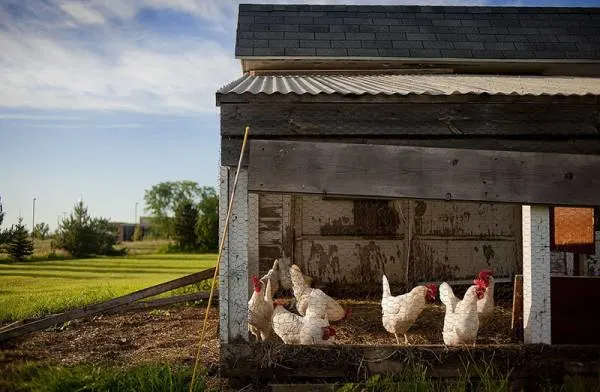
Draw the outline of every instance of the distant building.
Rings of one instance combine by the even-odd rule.
[[[137,223],[113,222],[113,223],[117,228],[117,242],[129,241],[133,241],[133,237]],[[151,225],[151,217],[140,217],[140,223],[142,230],[142,235],[145,236],[150,231]]]

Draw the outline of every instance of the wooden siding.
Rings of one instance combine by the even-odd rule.
[[[283,254],[292,254],[291,233],[291,196],[278,194],[259,194],[259,231],[258,235],[259,247],[259,269],[262,274],[270,269],[274,259],[282,257]]]
[[[321,103],[301,104],[276,104],[272,102],[266,105],[231,104],[221,105],[221,136],[242,136],[246,125],[251,124],[252,137],[345,136],[424,136],[443,135],[496,136],[569,136],[598,136],[598,116],[599,104],[539,103],[517,103],[409,104],[374,104],[362,103],[330,104]]]
[[[384,145],[402,145],[409,146],[469,149],[482,149],[496,151],[512,151],[558,153],[568,153],[600,155],[600,138],[591,137],[587,138],[579,137],[559,137],[553,136],[549,139],[538,139],[530,137],[504,137],[496,136],[478,137],[457,135],[455,136],[416,136],[409,138],[398,137],[374,138],[367,137],[363,138],[340,136],[335,138],[315,137],[286,137],[285,140],[294,141],[332,142],[341,143]],[[242,137],[227,137],[223,136],[221,142],[221,164],[225,166],[237,166],[242,143]],[[244,166],[248,166],[248,154],[246,154],[243,161]],[[260,137],[253,136],[254,140],[261,140]],[[252,140],[248,145],[252,146]]]
[[[254,141],[250,152],[249,189],[254,191],[332,195],[341,195],[352,197],[417,198],[498,202],[512,202],[522,204],[546,204],[557,205],[594,206],[597,202],[595,194],[600,193],[600,181],[595,174],[600,171],[600,156],[590,155],[562,154],[393,146],[361,145],[356,144],[273,141]]]
[[[295,250],[292,258],[306,273],[314,278],[317,286],[331,286],[363,284],[368,292],[380,286],[381,275],[385,273],[393,284],[404,285],[419,281],[469,279],[476,275],[481,269],[493,268],[498,276],[511,276],[522,271],[521,260],[520,206],[481,203],[414,200],[392,200],[388,202],[390,213],[398,215],[398,224],[391,235],[373,235],[368,227],[359,235],[349,235],[345,228],[355,226],[354,208],[365,200],[325,198],[312,195],[299,195],[261,194],[261,212],[271,216],[274,211],[283,211],[282,204],[294,206],[293,230]],[[280,256],[283,231],[278,220],[269,226],[261,224],[260,243],[261,273],[267,272],[274,258]],[[279,218],[265,218],[269,223]],[[408,228],[411,224],[411,236]]]

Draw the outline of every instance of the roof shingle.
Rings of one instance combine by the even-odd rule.
[[[600,8],[515,7],[412,6],[289,5],[240,4],[237,30],[236,57],[266,56],[281,57],[280,50],[269,51],[264,48],[283,49],[284,56],[357,57],[409,57],[444,58],[450,56],[454,58],[503,59],[565,59],[600,60]],[[392,49],[411,49],[397,51],[397,55]],[[264,40],[269,40],[268,46]]]

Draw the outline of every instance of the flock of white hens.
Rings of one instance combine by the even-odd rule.
[[[285,344],[318,344],[323,345],[335,343],[335,329],[329,323],[343,320],[350,315],[350,310],[339,305],[337,301],[319,289],[310,286],[311,279],[303,274],[297,265],[288,265],[282,260],[275,260],[272,268],[260,279],[253,275],[254,292],[248,303],[248,322],[250,332],[259,340],[268,340],[274,332]],[[481,325],[488,321],[494,309],[494,280],[492,271],[483,270],[467,290],[462,299],[456,297],[450,285],[444,281],[439,287],[440,301],[445,305],[445,315],[442,335],[445,345],[475,344],[478,331]],[[421,285],[414,287],[410,292],[396,296],[392,295],[387,277],[383,274],[382,315],[382,323],[385,330],[394,335],[400,345],[399,335],[404,335],[404,342],[408,345],[407,332],[428,304],[435,301],[438,288],[435,284]],[[280,287],[287,290],[292,289],[298,314],[294,313],[287,309],[291,304],[284,299],[274,299],[273,297]]]

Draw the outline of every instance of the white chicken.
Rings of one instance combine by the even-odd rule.
[[[480,291],[484,290],[483,296],[477,301],[477,310],[479,318],[480,327],[484,326],[490,319],[493,314],[494,308],[494,284],[493,271],[489,270],[480,271],[478,278],[474,280],[474,284],[478,287],[478,297],[482,296]]]
[[[271,280],[271,294],[273,297],[280,287],[286,290],[292,290],[292,282],[290,274],[290,267],[291,265],[289,257],[284,256],[280,259],[275,259],[271,268],[260,280],[266,283],[267,279]],[[306,282],[310,285],[311,278],[305,276]]]
[[[434,284],[417,286],[413,288],[410,292],[397,296],[392,296],[387,276],[383,275],[383,292],[381,304],[382,308],[382,322],[386,331],[395,335],[397,343],[400,345],[399,334],[404,334],[405,344],[408,344],[407,331],[414,323],[424,309],[427,302],[435,301],[437,288]]]
[[[273,300],[271,294],[271,283],[268,279],[266,285],[255,276],[252,277],[254,287],[254,291],[248,303],[248,323],[249,331],[255,336],[257,340],[265,340],[269,338],[273,330],[272,326]]]
[[[300,316],[291,312],[284,308],[285,300],[277,299],[274,304],[272,323],[275,334],[281,338],[285,344],[322,345],[330,345],[335,343],[335,329],[329,325],[328,320],[310,316]]]
[[[449,284],[444,282],[439,286],[440,298],[445,307],[445,314],[442,334],[445,345],[475,344],[476,339],[479,327],[479,320],[477,312],[478,286],[473,285],[468,288],[462,300],[458,300]]]
[[[294,296],[296,300],[296,307],[300,315],[307,315],[307,309],[310,308],[309,316],[317,317],[333,321],[338,321],[347,318],[350,314],[350,310],[345,310],[339,303],[319,289],[310,287],[298,266],[294,264],[290,267],[290,272],[292,283]]]
[[[266,284],[267,280],[271,282],[271,291],[269,295],[274,296],[279,289],[281,280],[281,276],[280,261],[277,259],[275,259],[271,268],[263,277],[259,280],[265,284]]]

